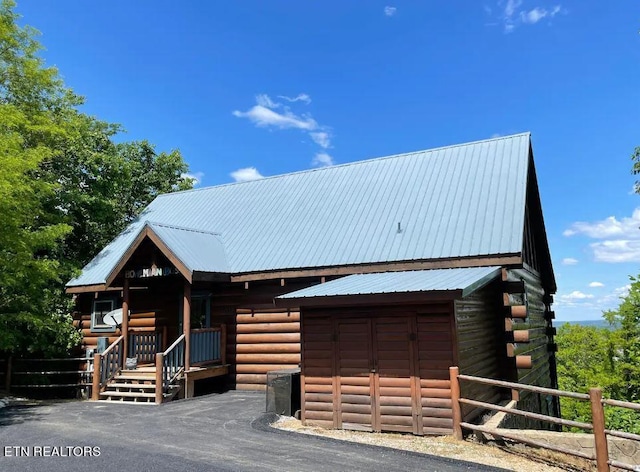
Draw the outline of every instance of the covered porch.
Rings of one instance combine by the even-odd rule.
[[[102,314],[104,323],[115,325],[113,336],[106,338],[111,342],[103,349],[98,348],[93,361],[93,377],[91,398],[95,400],[130,401],[153,403],[162,403],[176,396],[190,398],[194,393],[194,383],[199,380],[226,375],[230,369],[226,359],[226,324],[219,321],[211,312],[212,284],[216,276],[204,280],[197,276],[187,254],[167,245],[176,231],[187,232],[174,228],[156,228],[147,224],[105,283],[105,293],[114,288],[121,290],[121,317],[111,315],[115,310]],[[208,241],[212,235],[204,235]]]

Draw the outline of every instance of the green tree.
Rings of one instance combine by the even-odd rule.
[[[606,311],[603,315],[611,325],[617,327],[612,336],[614,349],[613,354],[616,368],[619,378],[617,383],[613,388],[612,395],[616,398],[632,401],[640,401],[640,280],[632,277],[629,293],[622,301],[617,309]]]
[[[3,0],[0,4],[0,213],[2,220],[0,227],[0,352],[59,354],[78,342],[79,334],[73,329],[70,318],[71,300],[64,293],[64,283],[160,193],[191,188],[193,181],[183,176],[188,170],[179,152],[159,153],[147,141],[115,144],[113,139],[121,128],[81,113],[78,109],[84,100],[64,85],[55,68],[47,67],[39,54],[41,47],[36,40],[37,30],[18,26],[13,0]]]
[[[52,214],[58,217],[72,228],[60,248],[58,258],[73,271],[84,265],[118,234],[159,194],[192,188],[193,180],[185,176],[188,168],[179,151],[156,153],[155,147],[146,141],[115,144],[112,139],[120,130],[119,126],[103,122],[85,115],[74,116],[74,135],[68,138],[60,154],[41,169],[41,178],[57,185],[57,190],[46,203]]]
[[[558,346],[557,362],[559,389],[585,393],[592,387],[599,387],[603,389],[603,396],[610,399],[636,402],[640,401],[640,280],[632,278],[629,294],[622,299],[617,309],[604,312],[603,317],[611,324],[609,329],[567,324],[560,327],[556,339]],[[640,414],[629,409],[606,407],[607,424],[608,428],[640,434]],[[562,398],[561,407],[564,418],[587,422],[591,421],[590,405],[586,402]]]
[[[66,133],[62,111],[77,102],[75,96],[61,85],[54,69],[46,68],[37,54],[39,46],[33,38],[33,31],[27,28],[22,29],[17,26],[13,2],[4,0],[0,6],[0,213],[3,219],[0,228],[0,351],[31,350],[35,343],[42,346],[50,346],[59,342],[61,338],[73,343],[73,334],[62,306],[49,304],[56,283],[60,282],[58,261],[48,256],[71,228],[48,218],[42,202],[55,192],[55,186],[35,178],[40,165],[55,156],[56,151],[51,145],[64,139]]]

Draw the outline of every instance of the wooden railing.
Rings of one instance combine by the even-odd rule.
[[[190,335],[190,361],[191,365],[196,365],[210,363],[225,363],[225,354],[226,348],[225,344],[226,336],[226,326],[223,324],[215,327],[191,330]]]
[[[532,446],[571,455],[596,462],[598,472],[609,472],[611,466],[626,470],[637,471],[638,465],[629,464],[610,459],[608,449],[607,436],[615,437],[640,442],[640,435],[606,429],[604,410],[604,405],[631,409],[640,412],[640,404],[606,399],[602,399],[602,390],[598,388],[593,388],[586,394],[497,380],[459,374],[459,367],[450,367],[450,373],[454,437],[458,439],[463,439],[463,428],[504,438]],[[484,409],[503,412],[567,427],[579,428],[591,432],[594,437],[595,454],[591,454],[540,441],[531,440],[506,431],[468,423],[463,421],[461,405],[468,405]],[[523,411],[461,397],[460,392],[460,381],[472,382],[515,390],[522,390],[559,397],[564,397],[590,402],[592,417],[592,423],[586,423],[559,418],[542,414]]]
[[[22,358],[10,356],[6,359],[0,359],[0,377],[4,381],[0,381],[0,388],[4,387],[6,392],[16,389],[20,390],[27,389],[36,389],[40,390],[57,389],[56,395],[67,390],[73,390],[87,387],[92,385],[91,378],[92,373],[87,367],[93,365],[94,357],[91,355],[87,357],[48,358]]]
[[[156,403],[162,403],[164,397],[164,393],[168,393],[169,387],[177,381],[184,370],[185,360],[185,335],[183,334],[176,339],[176,340],[168,349],[163,352],[156,354],[156,397],[155,399]]]
[[[155,362],[155,355],[162,350],[163,343],[166,336],[166,326],[163,331],[153,328],[129,328],[129,332],[128,357],[136,357],[139,363],[151,363]]]
[[[107,382],[117,375],[120,371],[122,367],[124,344],[124,336],[120,336],[106,349],[101,353],[94,354],[94,369],[92,383],[92,400],[98,400],[100,392]]]

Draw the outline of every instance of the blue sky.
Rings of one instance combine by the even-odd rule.
[[[47,2],[31,0],[17,4],[23,23],[40,29],[46,63],[57,66],[68,85],[88,100],[83,110],[107,121],[121,123],[128,132],[121,139],[149,139],[160,150],[180,149],[201,187],[457,143],[531,130],[548,237],[558,283],[555,308],[559,320],[597,319],[603,309],[615,307],[631,275],[640,273],[640,196],[633,194],[630,154],[640,143],[640,4],[637,0],[601,1],[494,0],[490,1],[294,1],[182,2],[153,0],[97,2],[62,0]]]

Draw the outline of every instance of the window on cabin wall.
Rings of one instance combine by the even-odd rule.
[[[105,316],[116,308],[116,300],[112,298],[108,299],[93,299],[91,319],[91,332],[102,333],[115,332],[116,327],[105,322]]]
[[[211,327],[211,292],[204,292],[196,291],[192,293],[191,300],[191,309],[190,326],[191,330],[207,328]],[[180,302],[179,309],[179,329],[181,333],[183,330],[183,306]]]
[[[208,293],[205,294],[197,293],[192,296],[191,311],[191,329],[198,329],[210,327],[210,297]]]

